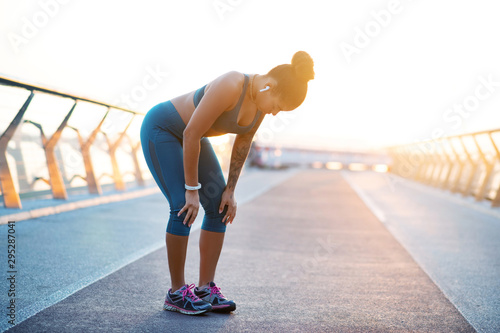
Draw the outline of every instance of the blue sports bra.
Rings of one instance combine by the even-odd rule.
[[[262,111],[258,110],[251,124],[246,126],[242,126],[238,125],[237,120],[240,108],[245,96],[246,91],[249,78],[247,74],[243,74],[245,75],[245,81],[242,93],[236,106],[232,110],[224,112],[216,119],[211,128],[219,132],[228,133],[243,134],[249,131],[253,126],[259,117]],[[194,94],[193,101],[196,108],[203,97],[206,85],[205,85],[197,90]]]

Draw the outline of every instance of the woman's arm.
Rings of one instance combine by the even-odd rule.
[[[200,151],[200,138],[196,136],[192,135],[188,136],[185,135],[183,138],[183,158],[184,172],[185,184],[192,186],[197,186],[198,182],[198,163]]]
[[[232,150],[231,156],[230,167],[227,184],[226,188],[230,190],[234,191],[242,169],[247,158],[252,142],[255,133],[263,119],[266,114],[262,114],[256,122],[255,126],[249,132],[240,135],[236,135]]]
[[[198,165],[200,149],[200,141],[203,135],[207,132],[218,117],[225,111],[229,109],[237,102],[241,89],[242,73],[234,72],[229,72],[214,80],[207,88],[203,98],[193,113],[183,133],[183,160],[185,184],[195,187],[198,183]],[[178,217],[185,211],[187,212],[183,222],[189,226],[193,223],[197,215],[199,208],[199,201],[198,190],[186,190],[186,203],[183,208],[179,211]]]
[[[237,206],[234,197],[234,191],[240,174],[249,152],[254,135],[266,115],[263,112],[250,131],[244,134],[237,134],[233,146],[231,157],[230,168],[226,187],[222,195],[221,202],[219,209],[219,214],[223,211],[226,205],[229,207],[222,221],[226,224],[232,223],[236,215]]]

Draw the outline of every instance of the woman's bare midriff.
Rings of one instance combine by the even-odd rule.
[[[196,91],[192,91],[192,92],[176,97],[170,100],[178,112],[186,126],[188,124],[195,109],[193,98]],[[206,137],[215,136],[219,136],[227,133],[218,132],[212,129],[210,129],[202,136]]]

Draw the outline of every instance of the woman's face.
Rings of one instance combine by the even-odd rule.
[[[265,93],[263,91],[257,100],[257,104],[260,110],[266,114],[271,114],[274,116],[281,111],[287,110],[287,109],[283,102],[277,95],[271,92]]]
[[[256,98],[256,102],[259,110],[260,110],[266,114],[271,114],[274,116],[281,111],[290,111],[294,109],[286,104],[275,91],[276,83],[275,79],[271,79],[265,83],[265,87],[269,86],[269,89],[265,91],[259,91]]]

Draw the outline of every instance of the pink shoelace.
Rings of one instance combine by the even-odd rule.
[[[193,284],[189,285],[186,289],[182,290],[183,299],[183,301],[186,296],[191,297],[192,300],[196,302],[197,301],[202,300],[192,292],[195,286],[194,282]]]
[[[225,298],[222,294],[220,290],[220,288],[215,285],[213,287],[209,287],[210,291],[210,297],[214,294],[222,298]]]

